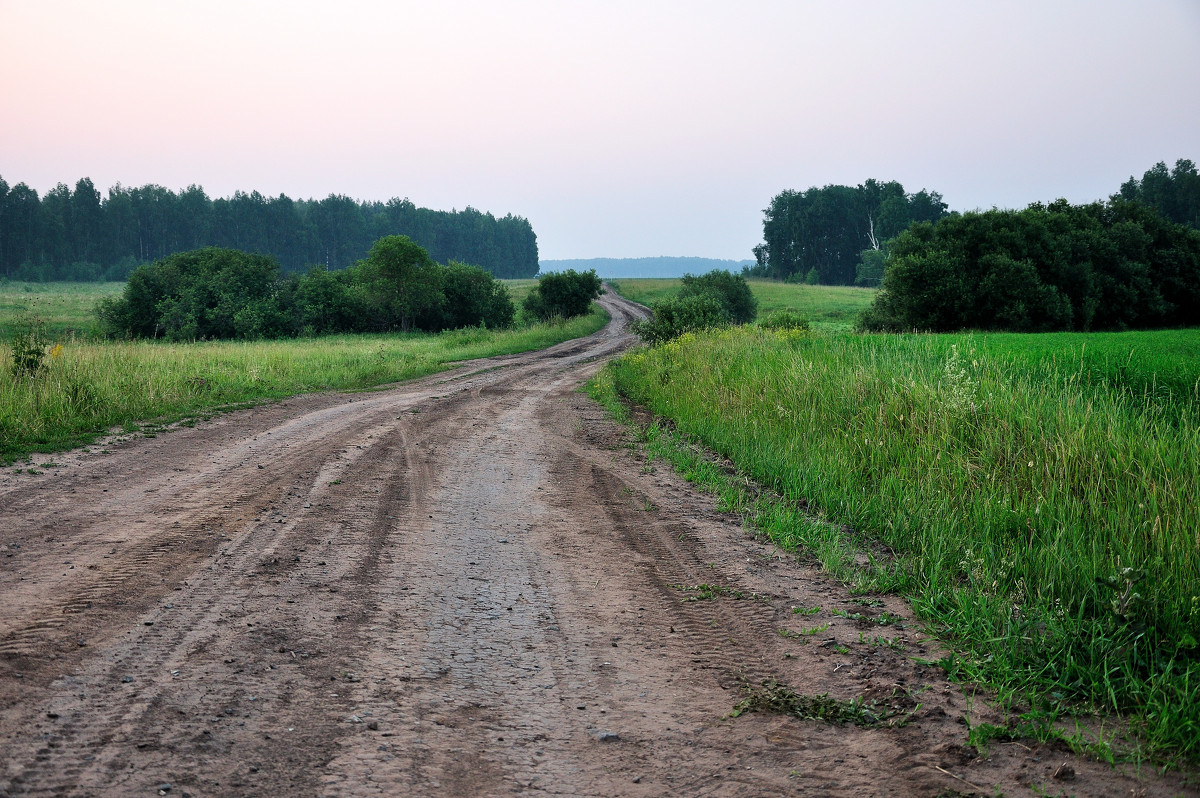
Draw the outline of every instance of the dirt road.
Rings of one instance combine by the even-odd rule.
[[[484,361],[381,392],[305,396],[164,433],[55,457],[42,475],[6,473],[0,480],[0,795],[487,795],[532,792],[567,795],[886,795],[1029,794],[1029,786],[1088,795],[1176,794],[1179,783],[1146,782],[1032,743],[995,743],[987,760],[965,747],[967,726],[992,717],[915,657],[930,650],[915,624],[885,627],[831,612],[908,615],[900,601],[855,603],[845,589],[760,542],[662,466],[652,467],[578,387],[603,361],[629,343],[625,325],[640,309],[606,295],[613,322],[595,336],[539,352]],[[765,712],[729,717],[745,689],[771,678],[807,694],[874,698],[915,714],[903,728],[823,724]]]

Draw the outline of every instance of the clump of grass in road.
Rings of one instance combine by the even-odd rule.
[[[767,712],[790,715],[804,720],[821,721],[832,724],[849,724],[874,727],[894,727],[904,725],[916,707],[911,700],[895,692],[885,701],[869,700],[859,697],[852,699],[834,699],[827,694],[809,695],[797,692],[789,686],[773,681],[765,681],[760,687],[746,687],[748,696],[736,705],[731,715],[735,717],[747,712]]]
[[[853,328],[860,312],[873,302],[877,289],[842,286],[812,286],[786,283],[756,278],[752,278],[747,281],[758,303],[758,320],[765,320],[777,311],[793,310],[809,321],[814,328],[823,331],[849,331]],[[645,305],[676,296],[682,284],[679,279],[651,278],[628,278],[610,282],[622,296]]]
[[[147,420],[169,421],[223,407],[324,390],[360,389],[422,376],[447,368],[453,362],[538,349],[594,332],[604,325],[608,316],[595,305],[591,314],[568,321],[505,331],[470,329],[435,334],[357,335],[256,342],[225,341],[175,344],[159,342],[84,342],[70,339],[50,349],[36,375],[14,376],[10,346],[0,345],[0,463],[10,463],[33,452],[54,452],[80,445],[115,427],[130,429]]]
[[[748,599],[760,601],[769,601],[768,597],[754,592],[747,592],[726,586],[709,584],[690,585],[680,584],[674,585],[674,589],[691,594],[687,598],[683,599],[683,603],[712,600],[718,597],[728,597],[737,600]]]
[[[683,438],[700,442],[779,495],[780,502],[751,499],[750,514],[775,540],[820,559],[831,572],[864,590],[893,589],[907,595],[918,613],[960,651],[941,664],[962,676],[991,683],[1003,699],[1047,727],[1058,717],[1090,707],[1124,714],[1135,737],[1128,742],[1163,760],[1194,758],[1200,749],[1200,399],[1192,387],[1200,377],[1200,358],[1194,358],[1163,386],[1131,350],[1200,351],[1200,330],[1123,334],[1122,338],[1083,336],[1013,342],[1003,336],[830,336],[789,340],[752,327],[702,334],[631,354],[602,371],[593,388],[621,394],[668,419]],[[847,527],[895,552],[858,568]],[[683,471],[700,480],[721,480],[681,444]],[[1125,372],[1103,364],[1123,347]],[[649,438],[671,437],[663,428],[652,428]]]

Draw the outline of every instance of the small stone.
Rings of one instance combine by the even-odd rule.
[[[620,740],[619,733],[608,731],[602,731],[597,736],[598,741],[603,742],[614,742]]]
[[[133,682],[133,677],[128,675],[123,677],[122,677],[121,681],[124,683],[129,683]]]
[[[379,725],[377,721],[371,721],[367,723],[367,727],[369,730],[376,731],[379,729]]]

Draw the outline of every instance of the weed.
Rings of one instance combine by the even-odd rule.
[[[817,606],[809,608],[799,606],[795,606],[791,608],[792,614],[815,615],[821,611],[821,607]]]
[[[672,586],[677,590],[694,594],[682,599],[684,603],[715,599],[719,596],[731,598],[738,600],[746,599],[758,601],[769,601],[769,597],[755,592],[745,592],[741,590],[724,586],[705,583],[691,586],[680,584]]]
[[[789,638],[802,638],[815,635],[828,630],[830,626],[829,622],[824,624],[808,628],[798,631],[792,631],[783,628],[779,629],[779,634],[784,637]]]
[[[823,721],[827,723],[879,727],[902,727],[919,706],[914,704],[909,696],[895,691],[883,701],[865,699],[861,697],[850,699],[834,699],[827,694],[805,695],[773,680],[767,680],[759,687],[746,686],[747,697],[734,706],[731,716],[737,717],[746,712],[769,712],[789,715],[805,720]]]
[[[43,369],[49,343],[46,335],[45,324],[37,314],[27,315],[16,322],[9,343],[11,357],[10,370],[15,379],[31,378]],[[61,346],[57,349],[61,353]]]
[[[888,626],[895,625],[899,628],[904,628],[901,622],[903,619],[886,611],[876,616],[869,616],[858,612],[850,613],[836,608],[829,611],[833,614],[851,620],[861,622],[866,622],[882,626]]]

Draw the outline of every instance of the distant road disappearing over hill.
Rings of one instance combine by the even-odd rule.
[[[662,256],[639,258],[608,258],[541,260],[539,264],[541,273],[570,270],[583,271],[594,269],[601,278],[635,278],[639,277],[656,278],[680,277],[687,273],[702,274],[715,269],[727,270],[733,273],[740,273],[743,266],[753,265],[754,261],[749,259],[740,261],[697,257],[670,257]]]

